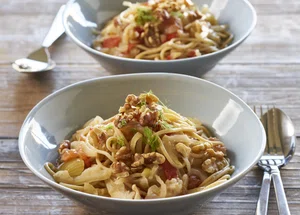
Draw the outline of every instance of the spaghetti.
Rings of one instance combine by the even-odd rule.
[[[200,11],[190,0],[149,0],[148,2],[142,3],[131,3],[126,1],[122,3],[129,8],[107,23],[101,32],[97,32],[98,36],[93,42],[93,48],[102,52],[112,55],[129,58],[152,60],[169,60],[194,57],[214,52],[224,48],[232,41],[233,35],[227,31],[228,25],[219,25],[217,20],[210,12],[207,5],[204,5]]]
[[[226,154],[225,144],[216,138],[212,137],[208,129],[198,120],[184,117],[163,105],[153,93],[149,92],[136,96],[131,94],[127,96],[124,106],[120,107],[118,114],[106,120],[98,116],[89,121],[79,130],[74,133],[70,141],[66,140],[61,143],[58,151],[60,155],[57,167],[51,163],[45,163],[45,168],[57,183],[72,189],[96,195],[118,198],[131,199],[146,199],[171,197],[205,190],[223,183],[229,179],[234,170],[234,166],[231,166]]]

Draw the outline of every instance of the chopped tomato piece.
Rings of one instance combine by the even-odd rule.
[[[80,149],[78,152],[79,155],[82,160],[84,161],[85,167],[86,168],[90,167],[92,165],[92,161],[93,159],[87,156],[83,151],[83,150]]]
[[[102,47],[105,48],[113,48],[119,45],[120,41],[121,41],[121,37],[113,37],[105,39],[102,43]]]
[[[188,52],[187,55],[189,57],[195,57],[196,55],[196,54],[195,50],[192,50]]]
[[[177,178],[178,177],[177,170],[175,167],[173,167],[167,160],[161,165],[162,167],[166,178],[169,179],[169,180],[173,178]]]
[[[177,32],[169,34],[166,35],[167,42],[168,41],[172,39],[177,37]]]
[[[171,55],[168,55],[167,58],[167,60],[172,60]]]
[[[127,52],[129,53],[136,45],[137,44],[130,43],[128,44],[128,48]]]
[[[70,150],[66,150],[61,156],[61,160],[62,162],[66,162],[75,158],[78,158],[79,156],[78,152],[76,150],[72,149]]]

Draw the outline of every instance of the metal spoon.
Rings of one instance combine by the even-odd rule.
[[[288,164],[289,160],[290,161],[294,154],[296,146],[296,142],[295,129],[293,124],[290,118],[281,110],[277,108],[273,108],[275,109],[275,114],[279,114],[277,115],[279,130],[279,135],[284,157],[281,161],[283,162],[278,164],[277,165],[278,168],[271,168],[271,175],[273,182],[274,185],[277,202],[278,209],[280,215],[286,215],[290,214],[285,194],[280,174],[279,169],[284,166]]]
[[[271,180],[273,180],[276,196],[279,213],[281,215],[286,215],[290,214],[280,174],[279,169],[287,164],[291,159],[295,151],[296,142],[295,131],[293,124],[291,120],[284,112],[277,108],[271,108],[268,112],[261,116],[261,119],[267,132],[269,144],[272,144],[272,150],[269,146],[266,153],[261,159],[260,163],[257,164],[265,170],[264,177],[260,194],[259,199],[257,205],[256,215],[262,215],[267,214],[268,199]],[[276,153],[273,152],[275,145],[276,147]],[[268,153],[271,149],[272,151],[270,155]]]
[[[65,31],[62,21],[62,14],[64,10],[65,6],[64,4],[59,10],[51,26],[51,27],[44,40],[41,48],[29,54],[27,58],[22,58],[17,60],[13,63],[12,64],[13,69],[14,69],[19,72],[24,72],[28,73],[39,72],[47,71],[53,69],[56,65],[56,63],[51,59],[50,54],[48,49]]]

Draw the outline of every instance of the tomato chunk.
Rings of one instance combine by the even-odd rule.
[[[62,162],[66,162],[75,158],[76,158],[80,157],[77,151],[73,149],[69,149],[71,150],[66,150],[61,156],[61,160]]]
[[[105,48],[113,48],[119,45],[120,41],[121,41],[121,37],[113,37],[105,39],[102,43],[102,47]]]
[[[169,179],[169,180],[173,178],[177,178],[178,177],[177,170],[175,167],[173,167],[167,160],[161,165],[162,167],[166,178]]]
[[[166,34],[166,37],[167,41],[168,41],[172,39],[177,37],[177,32],[174,33]]]

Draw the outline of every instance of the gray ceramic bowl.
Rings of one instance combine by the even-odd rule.
[[[111,1],[105,0],[70,0],[67,5],[64,14],[64,25],[68,36],[79,46],[93,57],[107,70],[114,73],[158,72],[166,72],[181,73],[199,76],[202,75],[214,67],[221,59],[227,55],[242,43],[250,34],[254,28],[256,23],[256,14],[254,9],[247,0],[229,0],[225,8],[221,11],[219,19],[220,23],[226,23],[230,26],[230,30],[234,35],[234,39],[231,45],[224,49],[217,52],[198,57],[186,59],[167,61],[139,60],[122,58],[109,55],[98,51],[91,48],[91,44],[95,37],[92,32],[93,28],[97,27],[97,23],[101,26],[114,16],[126,8],[122,6],[123,0],[115,0]],[[211,5],[212,0],[194,0],[195,4],[201,6],[205,4]]]
[[[53,188],[70,198],[82,203],[88,207],[104,214],[126,214],[130,215],[141,214],[170,214],[174,215],[187,214],[204,204],[208,200],[219,194],[242,178],[257,162],[264,151],[266,138],[262,124],[253,111],[240,99],[226,89],[204,80],[184,75],[164,73],[120,75],[89,80],[72,85],[55,92],[38,103],[28,115],[21,129],[19,137],[19,149],[23,160],[30,170],[43,181]],[[124,200],[91,195],[72,190],[55,183],[51,176],[46,172],[43,166],[45,162],[50,161],[55,162],[58,156],[57,149],[59,142],[68,137],[89,119],[97,115],[107,118],[117,113],[118,108],[123,104],[126,96],[130,93],[138,94],[151,89],[164,101],[168,101],[168,106],[185,116],[197,117],[215,133],[226,144],[232,164],[236,169],[231,179],[226,183],[205,191],[177,197],[153,200]]]

